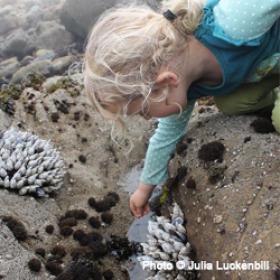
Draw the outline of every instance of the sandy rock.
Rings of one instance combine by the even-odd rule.
[[[43,60],[41,61],[37,61],[33,62],[30,64],[21,68],[16,72],[14,74],[11,80],[11,83],[17,83],[27,78],[27,76],[34,73],[38,73],[42,74],[46,76],[50,75],[52,72],[52,65],[50,61],[48,60]]]
[[[249,124],[257,117],[251,116],[240,116],[228,117],[220,113],[208,113],[190,122],[185,141],[192,137],[192,142],[188,144],[187,152],[184,157],[177,155],[170,162],[171,175],[175,176],[179,167],[186,166],[188,170],[188,175],[175,189],[175,196],[184,211],[188,221],[187,228],[190,242],[196,249],[198,260],[203,260],[213,263],[217,260],[224,262],[229,262],[233,260],[249,262],[253,261],[268,260],[272,269],[279,260],[279,249],[275,248],[270,244],[276,244],[280,242],[279,231],[280,191],[279,187],[280,153],[280,136],[276,133],[258,134],[253,131]],[[198,151],[202,145],[214,141],[222,142],[226,149],[223,162],[227,167],[222,177],[215,183],[209,181],[208,165],[198,159]],[[216,271],[201,271],[201,279],[209,279],[213,276],[216,280],[231,279],[246,279],[250,280],[273,279],[273,271],[240,271],[242,278],[238,276],[239,271],[231,271],[227,277],[224,271]],[[186,182],[191,176],[196,182],[196,191],[194,192],[186,187]],[[197,223],[198,216],[205,222],[204,226]],[[251,141],[243,141],[250,136]]]
[[[42,268],[41,272],[37,274],[32,273],[27,266],[28,261],[36,256],[27,250],[20,244],[18,242],[15,238],[10,230],[5,225],[0,222],[0,276],[3,276],[5,280],[25,279],[44,280],[49,279],[44,272],[44,269]]]
[[[55,21],[45,21],[39,23],[36,29],[36,33],[37,33],[35,40],[36,40],[35,45],[38,47],[55,50],[55,52],[58,51],[62,50],[73,42],[73,39],[71,34],[66,30],[64,29],[66,28]]]

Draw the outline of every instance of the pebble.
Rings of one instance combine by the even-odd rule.
[[[274,248],[279,248],[280,247],[280,243],[276,243],[274,246]]]
[[[252,200],[248,200],[247,203],[247,205],[252,205],[253,201]]]
[[[13,259],[13,256],[10,254],[6,254],[5,257],[8,261],[9,260]]]
[[[227,255],[230,257],[231,257],[235,254],[232,252],[231,252]]]
[[[221,215],[215,215],[213,220],[214,224],[218,224],[222,222],[223,220],[223,216]]]
[[[256,241],[255,244],[258,245],[262,243],[262,240],[260,239]]]
[[[249,210],[247,208],[243,208],[242,211],[244,213],[245,213]]]
[[[198,217],[197,219],[197,223],[200,223],[201,221],[201,217]]]

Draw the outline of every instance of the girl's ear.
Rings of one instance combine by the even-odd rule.
[[[160,73],[157,78],[155,84],[156,88],[160,88],[168,86],[177,87],[179,83],[179,79],[177,75],[173,72],[167,71],[163,71],[165,72]]]

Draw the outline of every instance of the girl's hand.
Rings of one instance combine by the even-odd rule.
[[[153,190],[153,186],[142,183],[140,183],[136,191],[131,195],[130,200],[130,209],[133,215],[137,218],[139,218],[146,214],[150,211],[148,203],[148,201],[150,197]]]

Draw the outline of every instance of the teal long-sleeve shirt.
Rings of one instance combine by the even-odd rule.
[[[258,44],[272,25],[278,20],[279,27],[280,4],[280,0],[269,0],[261,3],[261,8],[258,0],[237,1],[227,0],[220,1],[218,0],[208,0],[205,6],[205,15],[202,23],[199,27],[199,31],[204,29],[203,23],[205,25],[206,35],[209,35],[208,31],[213,29],[213,34],[214,40],[222,39],[227,44],[232,43],[233,47],[246,48],[250,45]],[[204,95],[214,95],[218,88],[204,87],[202,89],[209,89],[209,93],[204,94],[199,92],[195,87],[191,87],[189,94],[191,98],[188,101],[188,105],[181,115],[174,115],[159,119],[158,127],[149,142],[149,146],[145,158],[145,162],[140,181],[146,184],[157,185],[165,182],[168,177],[168,163],[170,156],[174,151],[178,142],[186,133],[188,122],[191,116],[196,99]],[[275,46],[270,55],[273,56],[273,60],[269,60],[271,67],[279,62],[280,57],[280,53],[278,54],[278,49],[277,38],[270,38],[274,41]],[[221,50],[215,52],[217,58],[220,63],[223,61],[219,59],[219,55],[224,56]],[[256,73],[253,72],[248,76],[241,77],[244,82]],[[268,61],[269,56],[267,53],[263,60]],[[200,33],[199,36],[204,36],[204,32]],[[279,28],[275,25],[274,29],[279,30]],[[248,26],[248,20],[252,21]],[[275,36],[276,30],[271,36]],[[262,66],[267,67],[267,63]],[[226,88],[227,84],[222,85]],[[210,21],[207,17],[211,17]],[[222,87],[219,87],[220,92]]]

